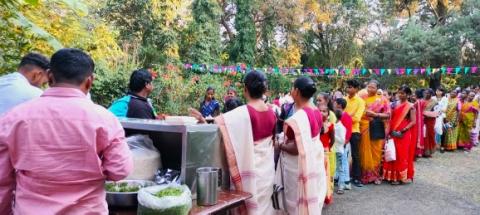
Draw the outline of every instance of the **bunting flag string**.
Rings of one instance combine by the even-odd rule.
[[[296,75],[325,76],[366,76],[375,75],[379,76],[390,75],[404,76],[427,75],[435,74],[438,72],[445,75],[476,74],[479,68],[476,65],[468,67],[457,66],[455,67],[447,67],[433,68],[429,67],[401,68],[375,68],[371,69],[365,68],[346,68],[342,67],[338,68],[318,68],[310,67],[298,68],[276,67],[272,67],[258,68],[249,66],[244,64],[225,66],[217,65],[195,64],[184,64],[183,68],[187,70],[214,73],[247,73],[251,71],[261,71],[268,74],[291,75]],[[172,69],[172,66],[167,67]]]

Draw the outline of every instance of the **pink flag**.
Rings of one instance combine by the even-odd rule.
[[[453,69],[454,68],[448,67],[447,70],[447,74],[451,74],[451,73]]]

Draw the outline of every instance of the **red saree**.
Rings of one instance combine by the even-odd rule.
[[[423,113],[424,111],[426,106],[426,102],[423,99],[419,100],[415,103],[416,115],[416,124],[413,129],[414,133],[413,135],[415,140],[416,145],[415,148],[415,155],[418,156],[422,156],[424,152],[424,148],[425,144],[424,143],[424,118]]]
[[[405,181],[408,179],[413,179],[413,162],[411,150],[412,149],[411,145],[415,143],[412,138],[412,133],[412,129],[408,129],[404,134],[402,138],[393,137],[395,145],[396,153],[396,161],[386,162],[383,163],[383,176],[384,180],[396,182],[399,181]],[[404,129],[410,122],[409,113],[413,106],[410,102],[406,102],[401,104],[394,108],[392,112],[391,125],[392,131],[398,131]],[[412,173],[411,176],[407,173]]]
[[[426,134],[425,132],[425,137],[423,155],[425,157],[431,157],[434,153],[436,150],[435,132],[434,127],[435,127],[436,117],[430,117],[430,114],[432,114],[433,109],[437,102],[433,100],[429,100],[431,101],[426,101],[426,103],[424,113],[424,119]]]

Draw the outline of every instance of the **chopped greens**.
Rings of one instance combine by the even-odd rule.
[[[111,192],[137,192],[142,186],[138,184],[129,184],[128,182],[124,182],[118,183],[115,182],[111,183],[106,183],[105,186],[106,191]]]
[[[183,192],[183,190],[179,188],[175,188],[171,187],[162,190],[156,193],[155,196],[161,198],[167,196],[180,196]]]

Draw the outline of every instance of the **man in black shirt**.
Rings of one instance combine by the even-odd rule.
[[[136,118],[145,119],[156,119],[156,114],[150,101],[148,97],[153,91],[153,81],[151,73],[144,69],[140,69],[133,72],[130,78],[129,89],[130,90],[128,94],[120,99],[114,102],[109,109],[113,113],[118,117]]]

